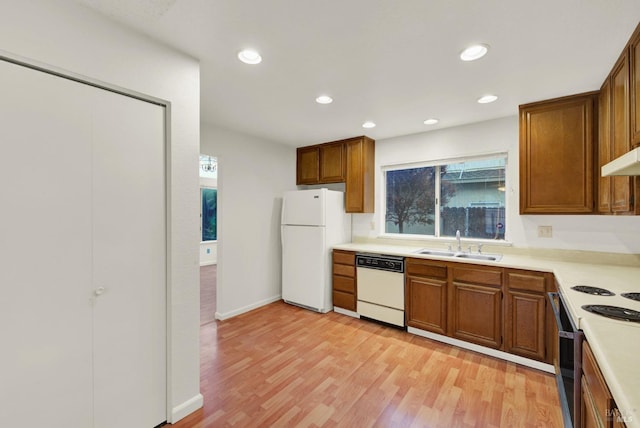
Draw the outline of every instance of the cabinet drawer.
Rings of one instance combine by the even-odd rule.
[[[423,260],[419,259],[411,259],[407,258],[406,261],[406,271],[407,275],[420,276],[424,277],[437,278],[441,278],[445,279],[447,276],[447,266],[442,263],[436,263]]]
[[[352,278],[356,277],[355,276],[355,268],[352,264],[351,266],[338,264],[334,264],[333,267],[333,274],[336,275],[340,275]]]
[[[355,253],[351,252],[345,252],[337,250],[333,250],[333,262],[335,263],[348,265],[355,266]]]
[[[334,290],[332,294],[333,294],[333,306],[339,307],[355,312],[356,310],[356,299],[353,294],[347,293],[340,291]]]
[[[350,293],[355,293],[355,279],[336,275],[333,275],[333,289]]]
[[[508,271],[506,274],[508,288],[535,292],[544,293],[546,288],[546,283],[544,274],[532,272],[522,272]]]
[[[453,280],[459,282],[463,282],[501,287],[502,285],[502,269],[489,269],[477,267],[466,267],[453,267]]]
[[[583,374],[591,396],[595,410],[602,421],[606,421],[611,418],[612,411],[615,407],[613,400],[591,350],[587,342],[583,341],[583,347],[582,362]]]

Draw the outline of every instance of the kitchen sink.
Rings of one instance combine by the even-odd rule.
[[[421,249],[414,252],[417,254],[429,255],[441,257],[447,257],[467,259],[475,260],[494,261],[498,261],[502,258],[502,254],[485,254],[479,253],[457,252],[441,250],[429,249]]]
[[[454,257],[478,260],[497,261],[499,261],[502,257],[502,255],[493,255],[483,254],[475,253],[477,254],[463,253],[458,253],[454,255]]]
[[[426,249],[422,249],[415,252],[418,254],[430,255],[437,256],[451,257],[455,256],[455,252],[448,251],[434,250]]]

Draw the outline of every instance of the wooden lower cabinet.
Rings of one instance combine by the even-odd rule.
[[[453,337],[492,348],[499,349],[502,345],[503,320],[502,315],[502,283],[503,273],[502,269],[477,265],[468,265],[456,264],[450,268],[449,276],[451,285],[450,294],[449,333]]]
[[[581,427],[603,427],[607,428],[624,427],[624,416],[619,411],[608,388],[591,349],[586,340],[582,344],[583,349],[582,356],[581,398],[580,415],[580,423]]]
[[[492,348],[500,349],[502,342],[502,311],[501,307],[502,297],[502,292],[500,288],[482,285],[464,283],[453,281],[452,286],[452,308],[451,312],[452,320],[451,324],[453,337]]]
[[[547,307],[546,291],[550,289],[552,282],[551,275],[540,272],[507,269],[505,275],[506,282],[505,289],[505,351],[514,354],[550,363],[552,357],[551,352],[547,353],[548,345],[547,333],[549,313],[552,309]]]
[[[448,303],[447,294],[448,290],[447,281],[447,266],[443,263],[420,259],[406,258],[405,308],[406,314],[406,325],[413,327],[445,335],[447,334],[447,309]]]
[[[506,291],[506,298],[505,325],[505,351],[511,353],[538,360],[544,360],[546,355],[545,342],[545,315],[546,299],[544,295],[533,294],[516,291]]]
[[[355,253],[349,251],[333,250],[333,288],[332,292],[333,300],[333,306],[356,312],[357,289],[355,269]]]

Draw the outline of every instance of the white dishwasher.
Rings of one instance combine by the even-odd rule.
[[[403,327],[405,326],[404,283],[404,258],[400,257],[372,254],[356,254],[357,296],[357,313],[362,317],[368,318]]]

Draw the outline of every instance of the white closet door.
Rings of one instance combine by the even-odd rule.
[[[96,300],[94,318],[95,427],[143,428],[156,426],[166,420],[166,267],[165,198],[164,107],[100,90],[95,97],[93,121],[94,125],[92,203],[93,221],[93,281],[96,288],[101,287],[105,290]]]
[[[0,425],[10,427],[91,427],[92,421],[91,274],[91,141],[89,90],[86,86],[5,62],[0,60],[0,344]]]

